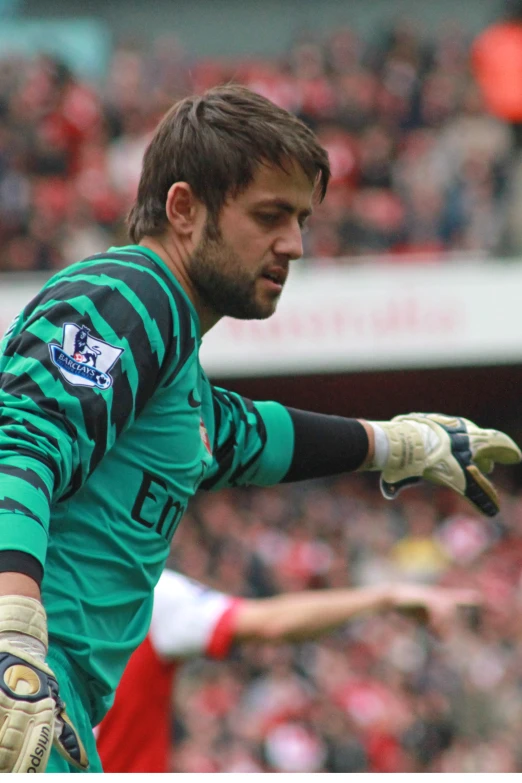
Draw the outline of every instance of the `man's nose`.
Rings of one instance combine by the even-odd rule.
[[[295,260],[299,258],[303,255],[302,229],[297,220],[289,225],[276,241],[273,248],[276,255],[281,255],[285,256],[290,260]]]

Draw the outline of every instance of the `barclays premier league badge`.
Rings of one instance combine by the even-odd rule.
[[[49,344],[51,359],[67,382],[76,386],[84,386],[106,390],[112,386],[113,379],[109,372],[125,349],[118,348],[92,335],[89,328],[72,323],[66,323],[63,327],[62,346],[55,343]]]

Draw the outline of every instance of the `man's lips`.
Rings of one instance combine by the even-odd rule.
[[[268,280],[281,287],[285,284],[288,274],[288,269],[280,266],[271,266],[262,272],[262,277]]]

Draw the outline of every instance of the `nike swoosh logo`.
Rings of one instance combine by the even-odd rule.
[[[188,402],[191,407],[194,408],[201,406],[201,401],[196,399],[194,394],[194,390],[191,390],[191,391],[188,396]]]

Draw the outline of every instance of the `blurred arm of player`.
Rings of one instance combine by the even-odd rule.
[[[155,591],[153,613],[149,635],[154,649],[163,660],[188,658],[206,653],[212,657],[222,658],[226,655],[231,643],[250,641],[285,643],[317,638],[363,614],[395,610],[411,616],[415,620],[430,623],[437,632],[445,631],[458,614],[459,608],[481,605],[481,593],[471,589],[454,589],[413,584],[389,584],[360,588],[330,589],[289,593],[261,599],[234,598],[218,592],[175,572],[165,569]]]
[[[297,642],[316,638],[366,613],[377,613],[393,610],[400,611],[418,621],[428,623],[439,633],[445,633],[456,618],[460,608],[478,606],[481,602],[480,594],[476,590],[464,589],[455,589],[407,584],[385,584],[374,587],[320,590],[286,594],[264,599],[244,600],[236,612],[233,635],[235,641]]]
[[[481,605],[481,594],[474,589],[454,589],[413,584],[389,584],[360,588],[330,589],[289,593],[261,599],[235,598],[216,591],[166,568],[155,590],[153,614],[149,634],[154,649],[163,660],[175,659],[180,660],[204,654],[219,658],[226,656],[231,643],[250,641],[284,643],[316,638],[363,614],[396,610],[422,622],[428,622],[438,631],[444,631],[457,616],[460,608]]]

